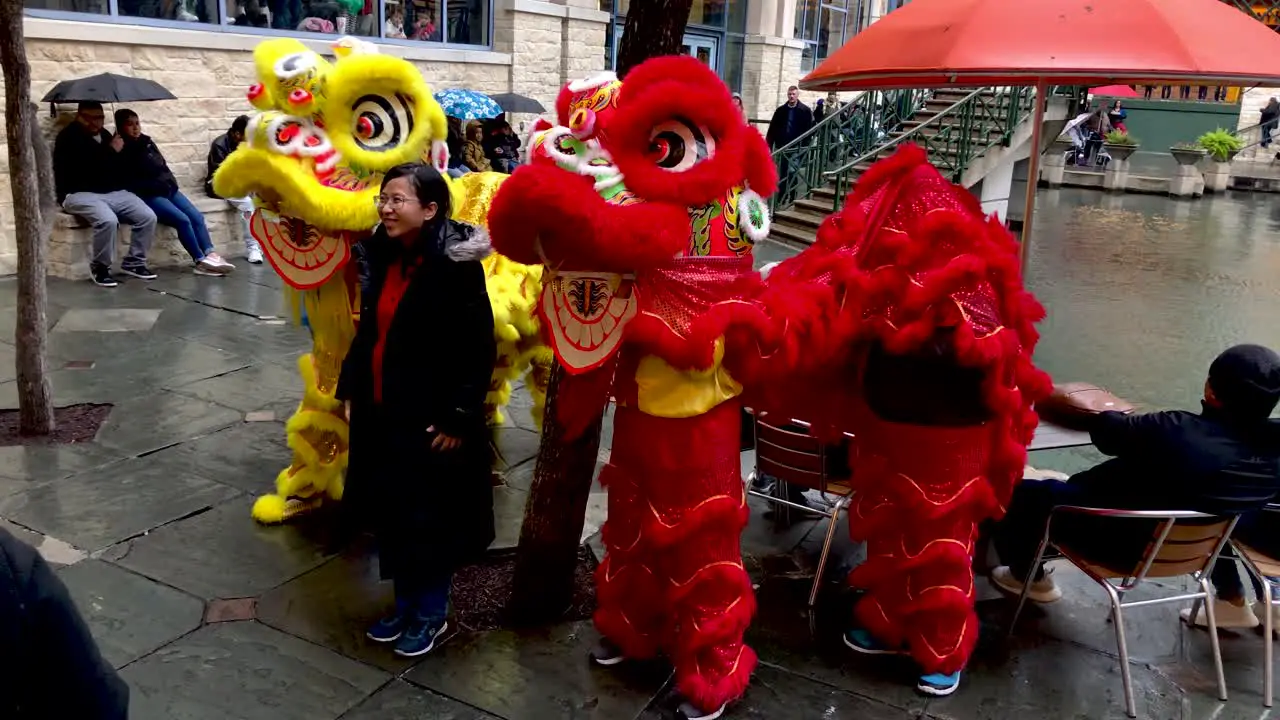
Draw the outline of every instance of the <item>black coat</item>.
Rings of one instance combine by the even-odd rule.
[[[1259,508],[1280,492],[1280,427],[1269,421],[1240,422],[1207,405],[1200,415],[1179,410],[1129,415],[1111,412],[1101,413],[1091,421],[1091,438],[1097,450],[1114,458],[1074,476],[1071,482],[1109,488],[1117,501],[1111,507],[1194,510],[1215,514],[1234,514]]]
[[[0,717],[9,720],[126,720],[130,690],[102,657],[65,587],[35,549],[0,528],[0,702]]]
[[[213,188],[213,177],[219,167],[235,149],[232,145],[228,134],[225,133],[212,141],[207,159],[207,175],[205,181],[205,191],[211,197],[218,197]]]
[[[120,154],[111,147],[112,135],[103,129],[96,138],[76,121],[58,133],[54,143],[53,161],[57,199],[60,204],[67,195],[83,192],[104,194],[125,189],[125,179],[122,173]]]
[[[782,147],[799,137],[814,126],[814,117],[812,111],[802,103],[797,102],[794,107],[785,103],[775,110],[766,134],[766,140],[771,148],[777,149]]]
[[[487,235],[471,226],[449,220],[429,243],[431,247],[420,256],[386,334],[381,367],[382,403],[374,402],[373,354],[379,335],[377,306],[390,267],[404,261],[401,244],[386,237],[381,230],[364,243],[369,270],[369,290],[361,299],[361,322],[342,369],[336,397],[352,402],[349,464],[345,503],[360,522],[372,528],[379,541],[382,577],[433,576],[450,572],[482,555],[494,538],[493,499],[490,472],[492,454],[483,406],[496,359],[493,319],[480,258],[489,252]],[[429,428],[463,440],[460,448],[449,453],[429,450],[434,435]]]
[[[125,188],[142,198],[171,197],[178,191],[178,184],[159,149],[149,136],[141,135],[135,139],[126,138],[121,153],[121,169],[125,182]]]

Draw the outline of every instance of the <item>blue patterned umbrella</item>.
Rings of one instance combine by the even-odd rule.
[[[433,97],[442,108],[447,116],[465,120],[486,119],[496,117],[503,114],[502,108],[488,96],[480,92],[463,89],[447,89],[442,91],[434,93]]]

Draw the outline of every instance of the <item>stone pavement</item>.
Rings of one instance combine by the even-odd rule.
[[[368,720],[422,718],[541,720],[579,718],[663,720],[674,716],[669,670],[658,664],[607,670],[590,667],[584,655],[596,636],[587,622],[568,623],[531,631],[465,632],[434,654],[411,664],[363,641],[362,630],[390,599],[366,547],[334,548],[321,519],[273,529],[258,526],[248,517],[251,503],[289,460],[282,426],[301,394],[293,363],[309,344],[304,332],[284,322],[279,282],[268,268],[242,267],[225,280],[168,271],[150,285],[131,280],[113,291],[61,280],[50,282],[50,353],[58,404],[92,401],[116,404],[95,442],[73,446],[0,448],[0,522],[41,548],[67,583],[106,655],[133,687],[133,720]],[[811,614],[805,603],[824,528],[811,520],[776,528],[755,504],[742,547],[757,585],[761,610],[749,636],[763,661],[745,698],[726,718],[1096,718],[1124,717],[1114,640],[1102,591],[1063,567],[1057,571],[1067,599],[1042,611],[1033,609],[1012,641],[1003,637],[1008,606],[981,581],[983,640],[958,695],[929,701],[912,692],[912,667],[897,660],[851,656],[838,640],[850,601],[834,584]],[[1260,696],[1262,643],[1254,633],[1224,635],[1231,701],[1222,705],[1213,696],[1212,667],[1205,633],[1180,629],[1174,607],[1132,610],[1128,628],[1139,702],[1145,717],[1222,720],[1266,718]],[[520,394],[500,440],[508,464],[506,485],[496,489],[500,549],[514,545],[537,444]],[[14,407],[12,311],[0,313],[0,407]],[[859,557],[842,530],[828,577],[838,580]],[[604,511],[603,493],[594,494],[586,535],[595,548]],[[0,280],[0,307],[12,309],[16,286]],[[1058,466],[1086,460],[1060,454],[1044,464]],[[787,251],[765,246],[761,257],[772,261]]]

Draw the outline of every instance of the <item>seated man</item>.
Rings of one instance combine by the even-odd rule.
[[[1253,628],[1260,624],[1259,615],[1268,611],[1263,602],[1263,591],[1260,580],[1244,567],[1223,557],[1214,567],[1211,578],[1216,593],[1215,606],[1215,617],[1218,626],[1228,628]],[[1242,515],[1231,538],[1273,558],[1280,558],[1280,512],[1256,511]],[[1207,627],[1207,616],[1202,610],[1192,622],[1190,607],[1180,612],[1183,621],[1198,627]],[[1241,574],[1247,574],[1254,588],[1256,601],[1252,608],[1247,606]],[[1280,579],[1268,578],[1272,586],[1273,600],[1280,599]],[[1280,610],[1271,607],[1274,628],[1280,628]],[[1234,556],[1233,552],[1227,548],[1223,556]]]
[[[995,546],[1004,564],[992,571],[992,582],[1007,593],[1020,594],[1028,572],[1035,574],[1028,598],[1041,603],[1057,601],[1062,593],[1042,567],[1031,567],[1052,508],[1063,505],[1136,510],[1192,510],[1215,514],[1234,514],[1259,509],[1280,490],[1280,429],[1268,419],[1280,398],[1280,356],[1270,349],[1255,345],[1239,345],[1226,350],[1210,365],[1201,414],[1173,410],[1133,416],[1104,411],[1090,418],[1092,441],[1098,450],[1114,458],[1066,480],[1026,480],[1017,486],[1007,514],[996,530]],[[1092,518],[1064,516],[1054,527],[1054,534],[1094,560],[1124,562],[1134,559],[1151,538],[1153,526],[1132,521],[1126,531],[1091,532]]]
[[[92,254],[90,265],[93,282],[103,287],[114,287],[118,284],[110,272],[114,259],[118,222],[130,223],[132,229],[129,252],[121,264],[121,272],[143,280],[152,280],[157,276],[146,267],[146,256],[154,238],[157,221],[156,215],[140,198],[124,189],[126,180],[120,166],[120,154],[124,141],[118,134],[113,136],[103,128],[105,115],[100,102],[80,102],[75,121],[62,130],[56,137],[53,155],[53,166],[58,201],[65,212],[84,218],[93,228]]]
[[[205,182],[206,193],[212,198],[220,198],[213,190],[213,177],[219,166],[244,141],[249,117],[242,114],[234,120],[227,133],[220,136],[212,142],[207,160],[208,173]],[[252,264],[262,264],[263,257],[259,244],[250,232],[250,218],[255,208],[251,197],[240,198],[222,198],[240,213],[247,261]]]

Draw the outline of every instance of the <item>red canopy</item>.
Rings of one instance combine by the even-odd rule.
[[[1098,87],[1090,88],[1088,92],[1092,95],[1117,98],[1137,98],[1141,95],[1129,85],[1108,85]]]
[[[914,0],[856,35],[799,83],[803,89],[824,91],[888,88],[1038,84],[1091,85],[1140,82],[1146,80],[1202,80],[1231,85],[1280,84],[1280,36],[1245,13],[1219,0]]]

